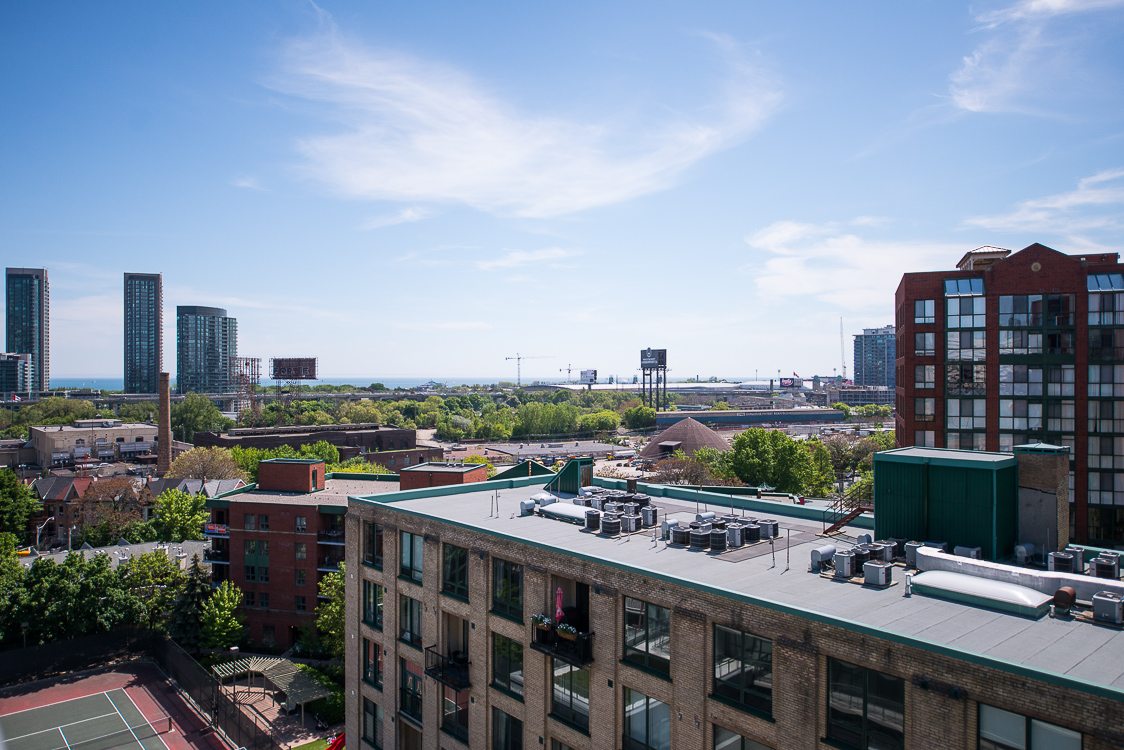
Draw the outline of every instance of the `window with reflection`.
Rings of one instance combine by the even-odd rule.
[[[772,641],[748,633],[715,624],[713,650],[713,689],[715,695],[735,704],[771,716],[772,702]]]
[[[1082,750],[1082,737],[1081,733],[1039,720],[980,703],[979,708],[979,750],[1076,750]]]
[[[670,711],[668,705],[638,691],[626,687],[623,691],[624,723],[623,746],[624,750],[671,750],[670,734]]]
[[[551,715],[583,731],[589,731],[589,700],[590,670],[586,668],[579,668],[558,659],[551,659],[552,685]]]
[[[858,749],[875,748],[882,750],[904,750],[904,680],[833,659],[828,659],[828,706],[827,729],[828,739],[845,747]]]
[[[666,674],[670,673],[670,609],[629,597],[624,598],[624,660],[651,671]]]

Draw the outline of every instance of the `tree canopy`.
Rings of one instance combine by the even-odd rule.
[[[243,599],[242,591],[229,580],[222,582],[202,604],[200,617],[202,646],[206,648],[225,649],[238,644],[243,634],[243,627],[238,615],[237,610]]]
[[[176,489],[166,489],[155,499],[154,518],[153,524],[161,541],[178,542],[203,538],[202,529],[208,518],[205,497],[201,494],[192,494]]]
[[[217,447],[204,448],[196,447],[183,453],[173,461],[167,474],[168,478],[185,478],[209,480],[222,479],[246,479],[246,475],[240,465],[234,459],[230,450]]]
[[[172,429],[175,437],[186,442],[193,442],[195,432],[206,431],[219,432],[233,425],[233,421],[223,416],[219,409],[211,400],[200,394],[188,393],[183,400],[172,405],[171,414]]]
[[[339,570],[328,573],[319,582],[318,592],[321,599],[316,609],[316,625],[323,645],[337,658],[343,658],[345,645],[345,564],[340,562]]]
[[[28,537],[28,519],[41,508],[41,504],[30,488],[23,484],[14,471],[6,468],[0,470],[0,533],[13,534],[20,542]]]

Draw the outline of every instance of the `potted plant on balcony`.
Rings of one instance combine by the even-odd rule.
[[[551,629],[553,625],[553,619],[544,613],[540,612],[541,613],[534,614],[531,619],[536,629],[542,631],[547,631]]]
[[[577,628],[571,624],[565,623],[561,623],[557,625],[555,630],[559,637],[569,641],[575,641],[578,634]]]

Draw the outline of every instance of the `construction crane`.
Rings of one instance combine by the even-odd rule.
[[[540,359],[551,358],[548,356],[542,356],[524,355],[517,353],[517,355],[505,357],[505,361],[515,360],[517,363],[517,387],[521,387],[521,364],[524,359]]]
[[[567,383],[572,382],[572,363],[568,363],[565,368],[560,368],[558,372],[566,372],[567,376]]]

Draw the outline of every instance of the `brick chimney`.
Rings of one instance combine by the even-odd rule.
[[[163,477],[169,471],[172,460],[172,436],[170,398],[170,377],[168,372],[160,372],[159,377],[159,407],[158,412],[159,418],[157,475]]]

